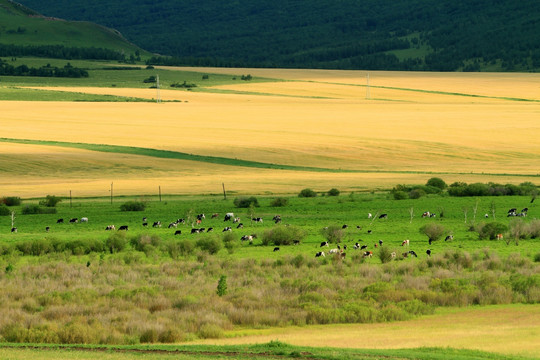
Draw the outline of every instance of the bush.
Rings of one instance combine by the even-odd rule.
[[[257,198],[252,196],[253,197],[238,197],[234,199],[234,205],[239,208],[249,208],[252,204],[255,208],[260,206],[258,202]]]
[[[62,199],[53,195],[47,195],[45,199],[40,201],[39,204],[40,205],[48,207],[55,207],[58,203],[62,201]]]
[[[288,203],[288,199],[286,198],[280,197],[276,197],[278,198],[273,199],[271,203],[270,202],[270,206],[275,207],[283,207],[287,205]]]
[[[264,232],[262,238],[262,242],[264,246],[272,244],[276,246],[285,245],[292,245],[295,239],[301,241],[306,236],[305,232],[302,228],[295,226],[277,226],[273,228]]]
[[[202,238],[197,241],[196,244],[197,247],[211,254],[215,254],[219,252],[222,249],[223,245],[222,241],[218,238],[212,237],[205,237],[207,238]]]
[[[446,189],[448,185],[445,182],[445,181],[440,178],[436,177],[432,177],[434,178],[430,178],[427,182],[426,185],[438,188],[441,190],[442,190]]]
[[[446,231],[445,227],[439,224],[432,223],[424,225],[420,229],[420,233],[424,234],[424,235],[428,236],[429,242],[431,245],[431,242],[438,240],[444,235]]]
[[[144,211],[146,207],[146,205],[144,202],[138,201],[128,201],[121,205],[120,208],[121,211]]]
[[[156,235],[151,235],[141,234],[131,239],[130,242],[131,245],[135,250],[144,252],[147,254],[153,250],[159,247],[162,241],[160,237]]]
[[[23,207],[22,212],[23,215],[40,214],[55,214],[56,212],[56,208],[45,208],[41,207],[38,205],[27,205]]]
[[[304,188],[306,189],[301,190],[298,196],[301,197],[316,197],[317,195],[317,193],[313,190],[308,188]]]
[[[379,252],[378,255],[378,256],[382,263],[386,263],[391,261],[392,259],[391,250],[387,247],[381,247]]]
[[[340,192],[337,188],[333,188],[331,189],[327,192],[328,197],[329,196],[339,196]]]
[[[478,230],[479,238],[481,239],[485,239],[490,238],[488,239],[492,240],[496,239],[497,235],[497,234],[501,234],[505,233],[508,229],[509,228],[505,225],[501,223],[496,222],[492,222],[484,225],[481,225]]]
[[[222,236],[222,240],[224,244],[225,247],[230,254],[234,253],[235,249],[240,246],[238,241],[236,241],[236,237],[232,232],[226,231]]]
[[[222,275],[219,280],[218,282],[217,289],[217,295],[221,297],[225,295],[227,292],[227,277],[224,275]]]
[[[408,195],[405,191],[398,190],[393,192],[393,196],[395,200],[403,200],[408,199],[409,196]]]
[[[345,235],[345,233],[341,226],[335,225],[331,225],[321,230],[321,234],[325,237],[326,240],[331,243],[341,243],[341,242]]]
[[[420,189],[413,189],[415,190],[411,190],[408,195],[410,199],[418,199],[425,195],[426,193],[424,190]]]
[[[11,214],[11,210],[4,204],[0,204],[0,216],[7,216]]]
[[[3,197],[0,201],[0,203],[4,204],[7,206],[17,206],[21,205],[21,201],[20,197]]]
[[[127,243],[126,234],[123,232],[116,232],[108,237],[105,243],[106,248],[111,252],[109,253],[116,253],[121,251],[126,248]]]

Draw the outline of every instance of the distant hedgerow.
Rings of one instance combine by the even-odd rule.
[[[144,202],[136,201],[128,201],[121,205],[120,208],[121,211],[144,211],[146,207],[146,205]]]

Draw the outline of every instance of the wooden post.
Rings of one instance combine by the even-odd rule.
[[[222,183],[224,198],[225,201],[226,199],[226,192],[225,188],[224,183]]]
[[[70,209],[72,206],[72,192],[70,189]]]
[[[111,195],[110,201],[112,206],[113,200],[113,182],[111,182],[111,187],[110,191]]]
[[[161,186],[159,186],[159,201],[161,202],[162,201],[161,190]]]

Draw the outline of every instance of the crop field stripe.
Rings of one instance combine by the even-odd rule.
[[[173,159],[194,161],[224,165],[242,167],[293,171],[316,172],[345,173],[369,173],[392,174],[415,174],[438,175],[469,175],[477,173],[436,172],[428,171],[370,170],[336,169],[301,166],[267,163],[254,161],[212,156],[199,155],[167,150],[161,150],[149,148],[122,146],[117,145],[97,144],[65,142],[40,140],[17,139],[11,138],[0,138],[0,142],[63,147],[74,148],[99,152],[125,154],[145,156],[168,159]],[[540,177],[540,174],[487,173],[483,172],[482,175],[497,176],[530,177]]]
[[[488,99],[505,100],[509,101],[528,102],[540,102],[540,100],[535,99],[517,98],[507,97],[491,96],[483,95],[452,92],[439,91],[408,88],[394,87],[384,86],[370,85],[370,88],[377,88],[382,89],[404,91],[424,93],[433,94],[455,96],[468,97]],[[319,81],[309,80],[299,80],[299,82],[305,82],[327,84],[360,87],[367,87],[367,85],[361,84],[340,83]]]

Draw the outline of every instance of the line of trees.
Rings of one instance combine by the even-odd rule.
[[[117,51],[108,49],[92,47],[68,47],[61,45],[26,45],[0,44],[0,57],[17,57],[28,56],[72,60],[80,59],[99,60],[114,60],[123,61],[127,60],[126,55]]]
[[[0,59],[0,75],[7,76],[24,76],[47,77],[55,77],[78,78],[89,77],[88,71],[84,69],[73,67],[69,62],[62,68],[54,67],[49,64],[46,66],[38,68],[30,67],[23,64],[16,67]]]

